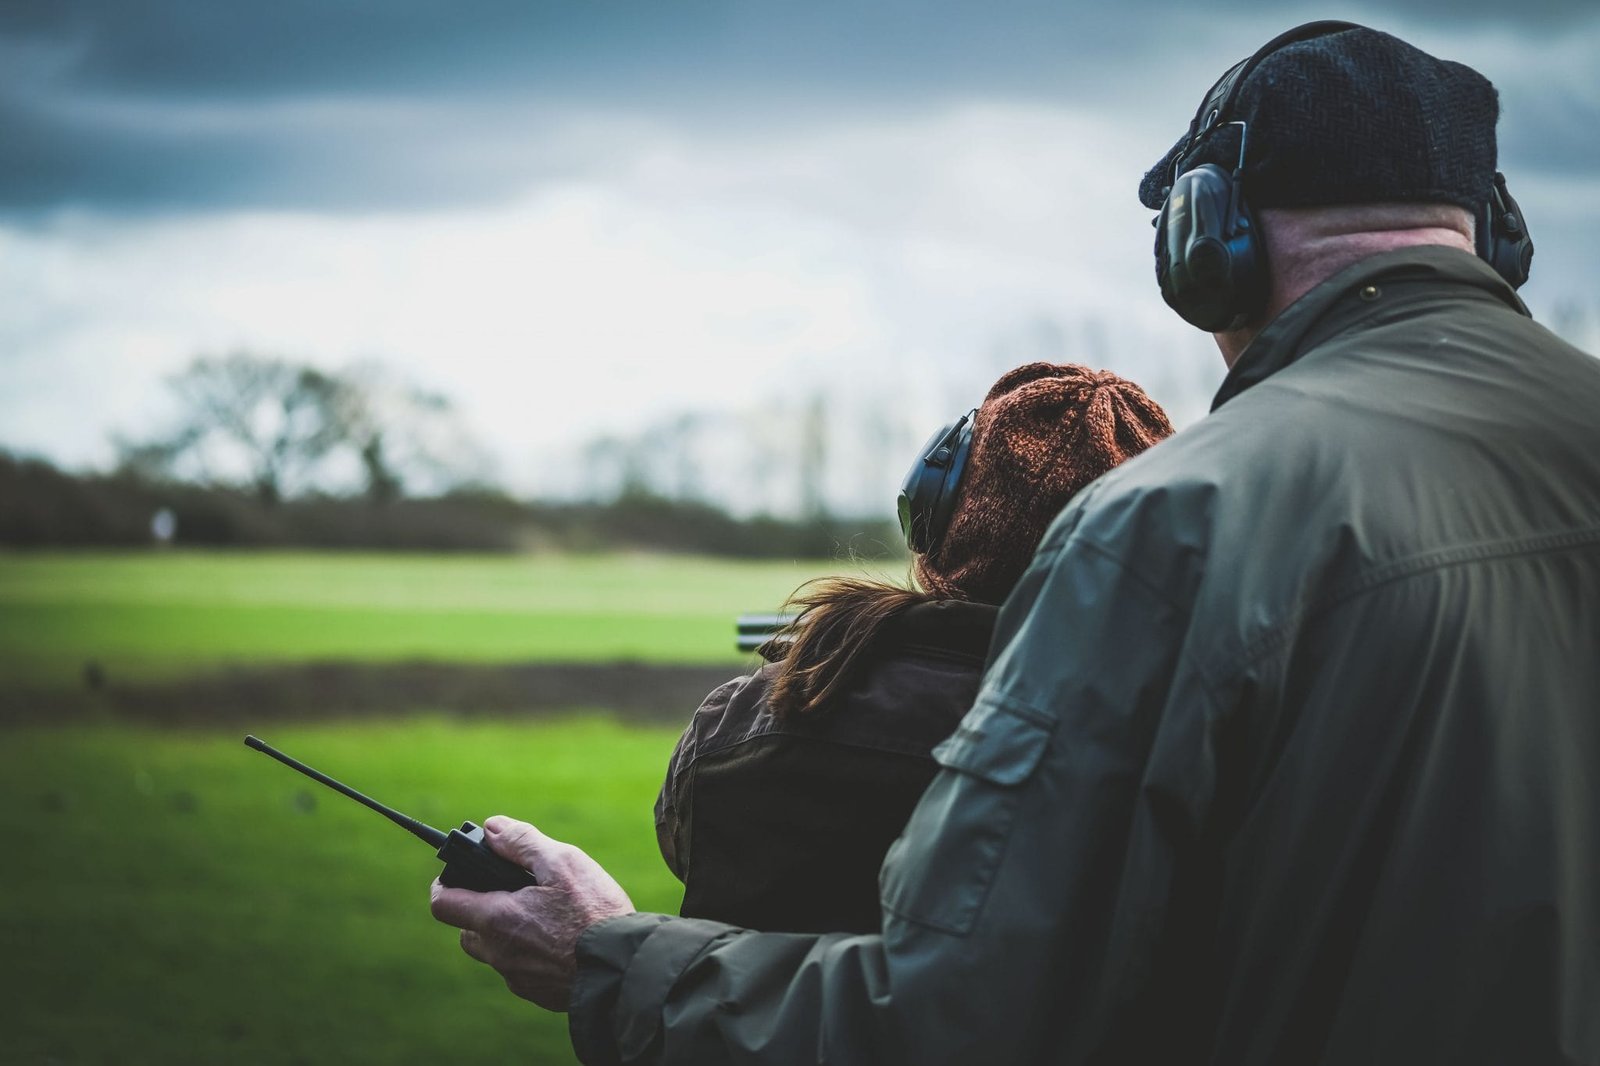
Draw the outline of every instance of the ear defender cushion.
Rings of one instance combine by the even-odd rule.
[[[1266,304],[1266,281],[1264,262],[1247,207],[1237,199],[1233,178],[1218,165],[1204,164],[1179,176],[1165,201],[1158,221],[1156,243],[1157,272],[1164,301],[1185,320],[1205,331],[1218,332],[1238,328],[1256,316]]]

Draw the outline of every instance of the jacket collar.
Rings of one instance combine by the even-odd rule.
[[[999,611],[997,606],[981,603],[944,599],[938,599],[913,606],[886,628],[886,638],[900,646],[917,646],[982,659],[986,656]]]
[[[1252,341],[1226,376],[1213,402],[1212,410],[1295,361],[1304,353],[1355,324],[1371,311],[1362,291],[1382,280],[1379,291],[1416,284],[1466,286],[1489,293],[1525,317],[1530,313],[1513,289],[1485,262],[1462,250],[1440,246],[1419,246],[1377,254],[1349,266],[1310,290],[1278,315]]]

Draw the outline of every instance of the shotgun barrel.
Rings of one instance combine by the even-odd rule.
[[[774,638],[781,640],[788,639],[781,635],[782,631],[794,621],[797,615],[790,613],[748,613],[739,615],[736,621],[737,649],[742,652],[754,652]]]

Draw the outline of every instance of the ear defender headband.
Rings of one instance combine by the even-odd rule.
[[[1305,24],[1277,36],[1225,73],[1206,95],[1191,124],[1187,145],[1173,163],[1173,179],[1160,213],[1155,219],[1157,274],[1163,298],[1184,320],[1209,333],[1241,328],[1265,308],[1268,288],[1267,263],[1253,216],[1242,196],[1242,176],[1249,139],[1248,123],[1230,117],[1244,81],[1266,57],[1291,44],[1362,27],[1348,22],[1325,20]],[[1504,176],[1498,173],[1478,216],[1477,251],[1515,289],[1527,280],[1534,248],[1516,202],[1507,191]],[[1183,164],[1210,134],[1229,124],[1240,127],[1240,152],[1232,173],[1215,164],[1204,164],[1186,170]]]
[[[925,554],[933,550],[942,538],[952,518],[960,485],[971,449],[976,409],[937,430],[922,448],[920,456],[907,473],[897,500],[897,509],[902,532],[911,551],[916,554]]]

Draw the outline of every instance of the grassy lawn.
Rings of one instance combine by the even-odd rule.
[[[107,718],[100,725],[0,729],[0,830],[11,847],[0,884],[0,999],[7,1007],[0,1063],[571,1063],[565,1021],[510,996],[496,975],[460,953],[455,933],[427,915],[427,886],[440,867],[427,847],[374,814],[246,748],[234,731],[154,730]],[[0,691],[26,701],[28,693],[80,684],[85,661],[94,660],[115,680],[166,680],[237,664],[428,659],[446,663],[635,660],[736,665],[733,618],[742,611],[774,609],[805,579],[850,568],[845,562],[758,563],[652,556],[407,556],[318,553],[0,554]],[[656,853],[651,808],[677,728],[630,728],[578,708],[572,717],[483,722],[433,716],[255,727],[265,740],[441,829],[499,812],[525,817],[596,854],[646,910],[676,911],[682,892]]]
[[[0,1063],[334,1063],[572,1062],[564,1021],[511,996],[495,974],[461,954],[452,931],[427,915],[427,886],[439,867],[428,848],[378,816],[244,747],[239,736],[145,731],[110,726],[92,730],[11,730],[0,735],[0,821],[11,851],[0,886],[0,976],[8,1020],[0,1045]],[[266,732],[262,738],[437,827],[509,812],[589,850],[613,871],[642,909],[675,911],[681,891],[656,853],[650,809],[675,733],[623,728],[599,716],[533,724],[462,724],[433,719],[391,725],[287,727]]]
[[[743,611],[773,610],[806,579],[851,568],[845,561],[749,562],[666,556],[419,556],[310,553],[0,554],[0,678],[47,686],[77,684],[85,662],[93,659],[113,677],[141,679],[175,676],[224,664],[341,659],[379,662],[418,658],[457,662],[565,661],[741,662],[733,647],[734,617]]]

